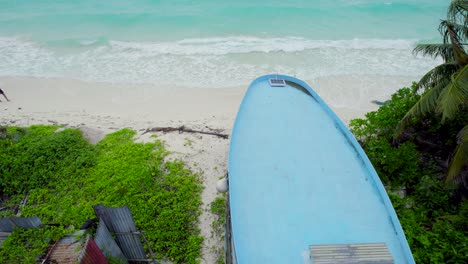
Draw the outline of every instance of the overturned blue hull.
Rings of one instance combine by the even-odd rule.
[[[230,146],[228,167],[229,173],[230,231],[228,235],[229,262],[242,263],[415,263],[397,217],[385,190],[369,160],[351,133],[333,112],[307,84],[295,78],[279,75],[267,75],[253,81],[243,99],[234,125]]]

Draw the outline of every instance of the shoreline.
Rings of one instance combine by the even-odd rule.
[[[226,174],[229,145],[229,140],[208,135],[181,133],[144,133],[148,128],[159,127],[178,127],[183,125],[191,129],[200,130],[219,129],[222,133],[230,135],[236,114],[248,85],[228,88],[212,88],[162,87],[152,85],[93,83],[76,80],[15,77],[0,77],[1,86],[11,101],[7,102],[1,96],[0,109],[0,125],[27,126],[38,124],[63,125],[67,127],[80,128],[91,142],[97,142],[108,134],[123,128],[131,128],[137,132],[136,141],[153,141],[152,134],[156,134],[158,139],[163,141],[171,154],[169,158],[182,160],[195,172],[200,172],[203,184],[201,215],[199,221],[199,227],[204,238],[202,253],[202,263],[215,263],[224,244],[220,242],[220,237],[213,231],[212,223],[217,217],[210,212],[210,204],[219,195],[216,190],[216,182]],[[339,76],[306,81],[322,98],[346,125],[354,118],[363,117],[365,113],[379,108],[370,101],[377,100],[385,101],[395,91],[404,86],[409,86],[415,78],[402,76]]]
[[[218,128],[228,129],[233,126],[234,119],[248,84],[224,88],[202,88],[174,86],[159,86],[155,84],[125,84],[89,82],[71,79],[57,79],[26,77],[0,77],[0,85],[12,102],[7,102],[1,98],[0,107],[1,112],[0,119],[1,124],[13,120],[23,125],[51,123],[49,121],[76,126],[82,123],[112,129],[116,127],[128,127],[140,129],[151,123],[168,124],[175,122],[182,123],[205,122],[212,123],[215,119],[219,123]],[[398,89],[405,86],[410,86],[412,81],[416,81],[418,77],[406,76],[388,76],[366,75],[359,76],[345,75],[305,80],[333,110],[346,125],[354,118],[363,117],[365,113],[379,108],[371,100],[385,101]]]

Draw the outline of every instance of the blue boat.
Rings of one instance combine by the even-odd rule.
[[[363,150],[348,129],[316,93],[303,81],[285,75],[267,75],[254,80],[245,95],[237,115],[230,144],[228,168],[229,173],[228,180],[229,184],[227,230],[227,263],[414,263],[410,249],[394,209],[377,174]]]

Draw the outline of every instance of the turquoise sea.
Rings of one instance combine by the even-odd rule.
[[[437,25],[444,16],[449,0],[242,0],[232,1],[210,0],[156,0],[150,1],[96,0],[0,0],[0,76],[17,76],[78,79],[88,81],[162,84],[195,87],[226,87],[246,84],[259,75],[269,73],[279,73],[292,75],[308,80],[320,77],[351,75],[419,76],[436,64],[435,60],[414,56],[411,51],[417,42],[438,41]]]

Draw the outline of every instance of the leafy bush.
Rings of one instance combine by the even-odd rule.
[[[353,119],[350,123],[350,129],[358,140],[362,142],[377,138],[383,139],[390,141],[393,139],[394,131],[399,122],[410,108],[417,102],[420,96],[412,92],[412,89],[414,89],[415,83],[413,83],[413,88],[408,88],[406,87],[399,90],[391,96],[391,99],[384,104],[376,111],[370,112],[366,114],[364,119]]]
[[[439,207],[432,210],[426,207],[426,202],[420,203],[413,201],[412,197],[406,197],[402,199],[395,196],[391,196],[394,205],[412,251],[416,263],[465,263],[468,259],[468,241],[466,221],[468,219],[466,214],[461,215],[463,208],[468,208],[468,202],[466,201],[459,206],[454,206],[447,203],[441,207],[451,207],[449,211],[445,211]],[[441,195],[442,198],[437,197],[429,200],[429,202],[433,200],[442,202],[443,200],[447,201],[445,197],[450,196],[446,194]],[[438,189],[444,189],[440,185]]]
[[[420,166],[420,156],[415,144],[411,142],[407,142],[397,146],[392,145],[394,131],[398,123],[405,114],[417,101],[419,96],[414,94],[411,88],[402,88],[392,95],[391,100],[387,102],[376,111],[370,112],[366,114],[364,119],[355,119],[350,121],[350,128],[352,132],[359,141],[383,182],[396,187],[404,185],[409,191],[417,181],[417,179],[423,175]]]
[[[26,129],[26,133],[15,139],[11,135],[0,141],[7,147],[0,152],[6,159],[0,159],[0,173],[10,173],[1,184],[3,193],[23,197],[23,192],[29,192],[28,204],[22,210],[23,216],[39,216],[44,223],[58,223],[63,226],[78,227],[87,219],[96,217],[91,206],[98,204],[115,207],[127,205],[131,210],[138,229],[143,231],[151,246],[159,258],[166,257],[177,263],[197,263],[201,253],[201,244],[203,240],[197,227],[200,211],[202,186],[198,176],[185,167],[181,161],[165,162],[164,158],[169,154],[160,141],[149,143],[136,143],[132,140],[136,133],[128,129],[123,129],[107,136],[95,146],[88,144],[77,130],[68,129],[56,133],[56,127],[48,126],[39,126]],[[17,201],[22,198],[11,198]]]
[[[216,236],[220,238],[220,243],[224,243],[225,236],[224,236],[226,220],[226,211],[227,201],[226,194],[222,194],[221,196],[216,197],[214,201],[210,205],[210,212],[216,215],[216,219],[212,223],[212,227]],[[216,264],[225,264],[225,259],[224,248],[220,248],[218,247],[215,252],[217,255]]]
[[[93,166],[93,154],[91,146],[84,140],[79,130],[66,129],[60,132],[55,132],[58,127],[50,126],[31,126],[24,135],[19,133],[24,131],[16,128],[12,128],[10,138],[2,141],[4,147],[0,149],[0,181],[1,193],[7,195],[20,194],[26,192],[31,189],[52,186],[64,176],[71,177],[80,177],[81,170]]]
[[[465,124],[468,116],[463,116],[450,123],[442,124],[437,118],[430,116],[412,120],[413,124],[410,130],[406,131],[402,140],[396,145],[393,138],[395,128],[407,111],[415,104],[419,97],[408,88],[403,88],[392,95],[392,99],[375,111],[366,114],[365,118],[352,120],[350,124],[351,130],[359,141],[378,173],[382,181],[391,189],[398,189],[406,191],[402,198],[389,192],[389,194],[403,228],[415,259],[417,263],[468,263],[468,204],[466,200],[461,202],[459,192],[454,186],[446,185],[443,181],[445,167],[443,160],[448,158],[448,149],[453,148],[455,136],[461,124]]]
[[[214,201],[211,203],[210,208],[211,213],[215,214],[217,216],[217,220],[213,222],[213,226],[216,231],[221,232],[224,228],[224,226],[226,222],[226,199],[225,195],[217,197],[216,197]]]
[[[66,234],[68,230],[63,229],[63,227],[46,226],[41,228],[33,229],[28,229],[16,228],[4,242],[0,249],[0,263],[10,264],[25,263],[37,263],[37,261],[41,256],[45,255],[47,249],[56,241]]]

